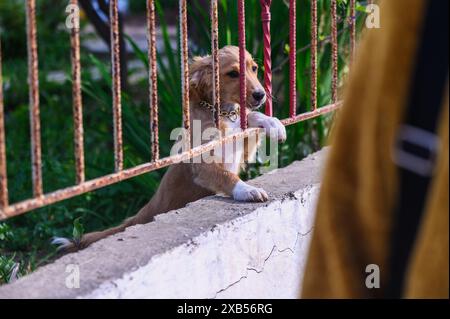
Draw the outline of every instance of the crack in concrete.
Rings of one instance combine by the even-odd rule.
[[[265,266],[267,262],[276,250],[279,253],[283,253],[287,251],[289,251],[293,254],[294,254],[299,238],[307,236],[312,232],[313,228],[304,233],[298,232],[297,231],[296,238],[296,239],[294,243],[293,248],[288,247],[281,250],[278,249],[277,245],[274,244],[269,254],[264,260],[262,264],[262,266],[259,270],[255,268],[249,267],[246,268],[246,272],[245,275],[241,276],[238,280],[219,290],[214,294],[214,297],[208,299],[216,299],[219,294],[222,293],[240,282],[245,279],[248,278],[249,272],[250,271],[252,271],[258,274],[262,273],[264,270]]]

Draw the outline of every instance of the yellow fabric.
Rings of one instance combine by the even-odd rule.
[[[443,116],[444,122],[440,129],[441,145],[444,146],[440,157],[437,164],[437,172],[431,187],[431,195],[429,196],[425,211],[425,218],[418,236],[418,241],[412,259],[408,273],[408,281],[406,285],[405,297],[410,298],[448,298],[449,290],[449,249],[448,245],[449,235],[449,155],[448,145],[449,143],[448,110],[448,99],[447,101]]]
[[[343,109],[339,113],[318,205],[315,227],[302,287],[302,298],[362,298],[381,297],[389,274],[387,263],[397,186],[397,171],[392,161],[392,148],[398,127],[402,120],[412,74],[416,51],[425,11],[424,0],[380,1],[381,28],[368,30],[358,50],[358,55],[345,92]],[[404,297],[448,297],[448,99],[445,104],[446,114],[441,117],[440,132],[443,149],[439,156],[436,175],[433,181],[423,223],[420,227],[417,244],[412,254]],[[368,264],[376,264],[380,267],[381,289],[368,289],[365,284],[367,274],[365,270]]]

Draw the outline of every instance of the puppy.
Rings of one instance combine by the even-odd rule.
[[[123,231],[130,226],[138,224],[144,224],[152,221],[155,215],[184,207],[186,204],[207,196],[218,194],[224,194],[238,201],[251,202],[262,202],[268,200],[268,195],[263,189],[252,186],[242,181],[238,175],[242,163],[244,158],[250,158],[256,151],[257,143],[247,138],[244,144],[246,148],[231,148],[236,149],[232,154],[232,161],[222,155],[222,161],[210,162],[206,163],[202,160],[172,165],[164,176],[157,191],[149,202],[134,216],[126,220],[119,226],[102,231],[85,234],[78,243],[64,238],[55,238],[52,243],[59,245],[59,249],[70,252],[85,248],[92,243],[113,234]],[[234,46],[227,46],[219,50],[220,76],[221,117],[220,130],[224,135],[227,129],[240,128],[239,112],[240,92],[239,48]],[[201,124],[202,132],[206,129],[215,127],[212,103],[213,90],[212,79],[213,72],[211,56],[195,57],[190,66],[190,100],[191,128],[194,120]],[[248,119],[249,127],[264,128],[269,137],[283,141],[287,138],[285,128],[277,118],[269,117],[255,110],[261,107],[266,102],[266,94],[257,77],[258,67],[250,54],[246,51],[246,75],[247,95],[245,109]]]

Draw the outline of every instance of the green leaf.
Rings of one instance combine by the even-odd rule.
[[[366,6],[362,5],[358,3],[356,5],[356,11],[357,11],[361,12],[366,13]]]
[[[76,241],[82,240],[81,239],[84,233],[84,226],[80,223],[81,217],[78,217],[80,218],[75,219],[73,223],[74,224],[73,233],[73,239]]]
[[[124,34],[125,39],[126,39],[132,48],[134,53],[139,60],[146,66],[147,70],[149,69],[149,63],[148,58],[145,52],[142,51],[137,44],[128,34]]]
[[[289,44],[286,43],[284,47],[284,52],[287,54],[291,53],[290,52],[290,48]]]
[[[8,225],[4,223],[0,223],[0,241],[5,241],[12,237],[13,234],[12,233]]]

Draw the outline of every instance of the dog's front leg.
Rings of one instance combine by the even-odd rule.
[[[248,121],[249,127],[264,128],[266,133],[271,139],[275,139],[283,143],[286,139],[286,130],[284,126],[279,119],[274,117],[270,117],[264,114],[259,112],[253,111],[248,114]]]
[[[236,200],[240,201],[261,202],[268,200],[268,195],[263,189],[252,186],[244,182],[235,174],[224,169],[220,164],[215,163],[205,164],[207,163],[192,164],[193,169],[194,181],[196,184],[215,193],[223,193],[226,195],[231,196]]]

